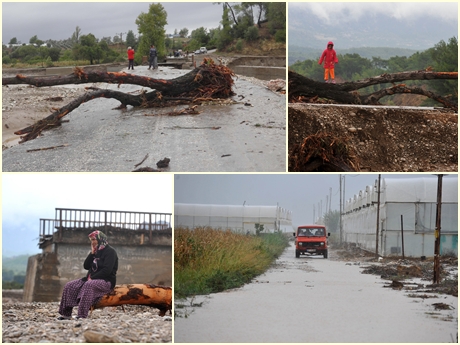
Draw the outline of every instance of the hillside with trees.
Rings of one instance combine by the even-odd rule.
[[[187,28],[176,29],[173,35],[167,35],[165,30],[168,14],[160,3],[148,5],[148,11],[140,13],[138,17],[133,19],[138,29],[136,34],[130,29],[124,37],[120,35],[98,38],[92,32],[82,36],[82,29],[78,25],[69,38],[61,41],[39,39],[36,34],[30,38],[29,42],[21,44],[14,36],[7,44],[2,44],[2,62],[3,68],[19,67],[45,67],[126,62],[126,50],[128,46],[133,47],[137,53],[135,57],[135,65],[142,64],[142,56],[147,56],[151,43],[157,47],[159,62],[176,50],[193,52],[201,47],[206,47],[210,49],[217,49],[220,54],[271,55],[285,55],[286,29],[286,3],[229,3],[225,2],[214,4],[222,7],[222,17],[218,28],[207,28],[201,27],[191,31]]]
[[[338,83],[351,82],[371,78],[379,75],[413,71],[458,72],[458,42],[456,37],[452,37],[447,42],[441,41],[431,48],[421,52],[417,52],[408,57],[404,56],[396,56],[385,59],[378,57],[366,58],[356,54],[338,54],[339,63],[335,67],[336,79]],[[409,87],[419,87],[450,99],[454,103],[458,104],[458,80],[435,80],[427,84],[417,79],[404,84]],[[294,63],[290,66],[290,70],[315,81],[323,81],[324,68],[318,64],[318,58]],[[403,94],[385,97],[381,102],[387,105],[418,105],[431,106],[437,104],[433,100],[420,96]],[[373,93],[388,87],[388,84],[381,84],[368,87],[362,90],[363,93]]]

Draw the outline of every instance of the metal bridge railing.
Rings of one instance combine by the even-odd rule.
[[[101,230],[109,228],[112,229],[137,230],[150,230],[150,237],[152,231],[171,229],[171,213],[159,213],[145,212],[123,211],[97,210],[79,209],[55,208],[55,219],[40,219],[40,233],[39,237],[41,242],[51,238],[57,229],[59,241],[62,237],[62,231],[67,230],[101,228]]]

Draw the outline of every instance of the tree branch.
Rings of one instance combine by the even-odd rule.
[[[417,94],[425,96],[434,100],[444,105],[445,107],[450,108],[457,109],[457,105],[453,103],[445,97],[437,95],[430,91],[417,87],[408,87],[403,84],[398,84],[400,85],[395,85],[389,88],[383,89],[368,95],[361,96],[364,104],[378,104],[378,100],[385,96],[391,95],[399,93],[406,93]]]
[[[446,79],[454,80],[458,78],[458,72],[442,72],[420,71],[405,72],[389,74],[383,74],[379,76],[354,82],[347,82],[339,84],[330,84],[315,81],[292,71],[288,71],[288,82],[289,102],[298,102],[305,98],[309,99],[313,99],[318,97],[332,100],[338,103],[347,104],[354,104],[373,105],[378,104],[378,100],[385,96],[400,93],[406,93],[419,94],[431,98],[449,108],[457,109],[457,105],[444,96],[440,96],[417,87],[407,87],[403,84],[393,86],[373,93],[368,95],[360,95],[356,90],[378,84],[399,82],[407,80],[423,80]]]
[[[121,102],[122,106],[129,105],[133,106],[154,107],[164,106],[173,102],[178,103],[191,103],[201,99],[218,98],[227,98],[233,95],[232,86],[234,82],[232,78],[234,74],[230,69],[222,65],[215,65],[212,59],[205,58],[201,65],[185,75],[169,80],[156,79],[121,73],[84,72],[81,68],[75,68],[74,73],[63,77],[28,77],[20,75],[12,78],[3,78],[3,85],[14,84],[30,84],[38,87],[68,84],[75,84],[93,82],[104,82],[120,84],[124,83],[135,84],[155,89],[154,91],[146,92],[136,95],[114,90],[91,88],[96,90],[84,94],[33,125],[15,132],[16,135],[26,135],[22,137],[20,143],[36,138],[44,130],[56,127],[61,125],[61,119],[80,105],[96,98],[112,98]]]

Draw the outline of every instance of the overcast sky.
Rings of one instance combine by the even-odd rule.
[[[40,252],[38,248],[39,218],[55,219],[55,208],[77,208],[103,210],[172,213],[173,209],[173,176],[169,174],[89,174],[80,173],[72,174],[56,173],[16,174],[2,173],[2,251],[5,256],[24,254],[32,254]]]
[[[97,38],[112,37],[120,33],[127,33],[130,29],[138,37],[137,26],[135,22],[137,18],[142,12],[147,13],[152,2],[47,2],[2,2],[2,43],[7,44],[14,36],[22,43],[28,43],[31,37],[35,36],[44,41],[49,39],[58,40],[70,38],[75,31],[75,27],[79,26],[83,35],[93,33]],[[162,4],[167,14],[168,25],[165,27],[166,33],[173,33],[175,29],[179,30],[183,28],[189,29],[189,35],[194,30],[200,27],[210,29],[219,27],[222,15],[222,5],[218,5],[211,2],[163,2]]]
[[[441,19],[445,21],[457,21],[458,15],[458,6],[457,2],[293,2],[289,4],[289,9],[302,8],[309,8],[320,18],[329,23],[341,23],[349,21],[357,21],[363,16],[372,16],[383,15],[392,17],[396,19],[401,19],[408,21],[428,16]]]
[[[259,175],[235,174],[231,175],[223,174],[207,175],[195,174],[191,175],[175,174],[174,203],[218,204],[223,205],[248,205],[279,206],[292,211],[293,221],[294,226],[313,222],[313,207],[316,206],[316,215],[318,215],[318,203],[322,203],[322,208],[325,212],[326,196],[330,195],[330,188],[332,188],[331,210],[339,210],[340,199],[339,186],[339,174],[269,174]],[[369,185],[373,185],[379,174],[345,174],[345,199],[349,199]],[[436,175],[418,174],[382,174],[381,178],[403,178],[428,177],[436,179]],[[445,178],[456,178],[456,174]]]

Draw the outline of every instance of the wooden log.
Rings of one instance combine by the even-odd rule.
[[[444,97],[418,87],[408,87],[403,84],[395,85],[394,83],[410,80],[433,80],[446,79],[453,80],[458,78],[458,72],[436,72],[423,70],[421,71],[415,71],[386,74],[353,82],[348,82],[337,84],[330,84],[313,80],[292,71],[288,72],[288,96],[289,102],[298,102],[304,99],[314,99],[320,97],[337,103],[344,104],[378,105],[381,97],[400,93],[408,93],[424,95],[440,103],[449,108],[457,109],[457,105],[447,97]],[[388,83],[394,84],[392,86],[370,94],[363,95],[356,91],[369,86]]]
[[[76,67],[73,73],[67,76],[29,77],[22,75],[2,78],[2,85],[19,84],[29,84],[38,87],[71,84],[102,82],[117,84],[133,84],[153,89],[154,90],[135,95],[114,90],[92,88],[87,88],[94,90],[79,97],[63,107],[55,111],[50,115],[32,125],[14,132],[14,134],[22,136],[20,143],[34,139],[40,135],[42,131],[57,127],[63,123],[62,118],[84,103],[97,98],[112,98],[118,100],[121,104],[119,109],[127,106],[158,107],[182,103],[189,104],[203,99],[226,98],[234,95],[232,89],[234,73],[224,65],[216,65],[212,59],[206,57],[200,66],[186,74],[174,79],[166,80],[115,72],[84,72],[82,68]]]
[[[164,316],[169,309],[170,313],[172,309],[172,288],[170,287],[160,286],[148,284],[123,284],[121,285],[116,285],[114,289],[109,293],[103,296],[92,308],[93,309],[115,306],[121,306],[126,304],[133,305],[144,305],[156,308],[160,310],[159,315]]]

